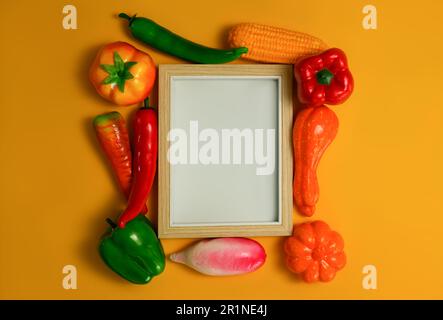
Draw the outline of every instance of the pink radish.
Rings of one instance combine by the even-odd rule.
[[[253,240],[245,238],[218,238],[212,239],[202,240],[182,251],[171,254],[170,259],[175,262],[184,264],[204,274],[208,275],[217,276],[234,275],[252,272],[256,270],[263,265],[266,259],[266,254],[264,248],[257,242]]]

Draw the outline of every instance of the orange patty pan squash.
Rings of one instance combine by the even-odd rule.
[[[106,45],[99,51],[93,63],[90,68],[89,77],[91,82],[99,94],[104,98],[118,105],[126,106],[138,103],[146,99],[149,95],[153,87],[156,76],[156,68],[153,59],[147,54],[124,42],[115,42]]]
[[[335,276],[337,271],[342,269],[346,263],[346,256],[343,250],[344,246],[344,242],[339,233],[332,231],[328,225],[322,221],[314,221],[294,226],[293,235],[286,240],[284,247],[287,267],[293,272],[301,275],[304,281],[310,283],[318,281],[327,282],[331,281]]]

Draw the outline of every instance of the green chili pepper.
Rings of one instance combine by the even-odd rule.
[[[242,47],[226,50],[222,50],[206,47],[183,38],[178,35],[159,25],[150,19],[133,16],[131,17],[124,13],[120,13],[119,17],[123,18],[128,20],[130,29],[134,37],[159,50],[180,58],[197,63],[210,64],[225,63],[235,60],[248,51],[247,47]]]
[[[149,221],[145,216],[141,214],[126,224],[125,228],[120,228],[108,218],[107,221],[111,226],[111,231],[103,237],[99,246],[99,251],[102,258],[107,265],[115,272],[130,282],[137,284],[144,284],[149,282],[153,277],[158,275],[163,272],[165,265],[165,256],[160,242],[151,226]]]

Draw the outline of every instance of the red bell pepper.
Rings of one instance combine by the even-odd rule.
[[[332,48],[318,55],[308,57],[298,62],[294,68],[294,74],[297,81],[298,93],[298,97],[301,103],[311,106],[320,106],[324,104],[336,105],[342,103],[350,97],[354,87],[354,81],[351,73],[348,67],[347,59],[343,51],[336,48]]]
[[[148,106],[149,100],[145,99],[145,106],[139,109],[136,114],[134,124],[134,143],[133,166],[133,180],[130,195],[126,209],[119,218],[118,225],[120,228],[124,228],[126,223],[134,219],[142,212],[147,200],[154,181],[156,170],[157,153],[158,145],[157,137],[158,133],[157,126],[157,117],[156,112],[153,108]]]

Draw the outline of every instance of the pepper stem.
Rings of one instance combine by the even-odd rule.
[[[146,109],[150,108],[149,103],[149,97],[147,97],[144,101],[143,108],[147,108]]]
[[[124,13],[121,13],[117,16],[124,19],[125,19],[129,21],[129,25],[131,25],[133,21],[136,17],[136,15],[135,15],[131,17],[128,15]]]
[[[334,77],[333,73],[332,73],[326,68],[325,68],[316,73],[316,78],[318,83],[324,85],[330,85],[331,82],[333,77]]]
[[[109,218],[108,217],[105,221],[108,223],[113,230],[117,228],[117,224],[116,224]]]

